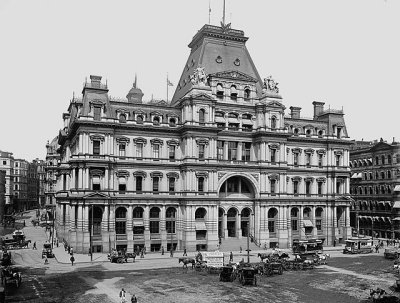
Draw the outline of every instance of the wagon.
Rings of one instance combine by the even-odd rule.
[[[398,258],[400,254],[399,253],[399,249],[397,248],[386,248],[384,252],[384,257],[387,259],[396,259]]]
[[[42,258],[46,258],[45,257],[49,258],[53,258],[55,256],[53,252],[52,251],[51,244],[47,242],[43,244],[42,254]]]
[[[229,266],[223,266],[220,273],[220,281],[227,282],[232,282],[235,280],[236,276],[236,275],[235,271],[233,267],[228,265]]]
[[[239,270],[238,274],[239,278],[239,282],[243,285],[249,284],[257,286],[256,270],[254,268],[250,267],[241,267]]]
[[[264,273],[268,276],[270,276],[274,274],[275,273],[280,275],[283,274],[283,270],[284,270],[283,266],[281,262],[271,261],[273,262],[266,263],[264,266]]]
[[[3,269],[1,272],[1,281],[4,286],[7,286],[7,284],[14,283],[18,288],[21,284],[22,280],[22,276],[20,272],[14,267],[8,266],[8,267]]]

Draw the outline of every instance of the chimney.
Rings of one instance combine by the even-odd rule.
[[[294,106],[290,107],[291,113],[291,118],[298,119],[300,119],[300,114],[301,108],[299,107],[292,107]]]
[[[90,75],[90,76],[92,87],[96,88],[100,88],[101,81],[102,77],[100,76]]]
[[[315,120],[323,111],[324,105],[326,103],[322,102],[315,101],[312,103],[314,106],[314,115],[313,119]]]

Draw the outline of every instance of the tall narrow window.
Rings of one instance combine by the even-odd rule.
[[[200,109],[199,112],[199,123],[200,125],[204,125],[205,123],[205,113],[204,109]]]
[[[96,107],[98,106],[94,107],[94,120],[99,121],[101,120],[101,107]]]
[[[175,158],[175,147],[174,145],[170,145],[169,148],[169,158],[170,160],[174,160]]]
[[[136,157],[138,158],[142,158],[143,156],[143,143],[137,143],[136,146]]]
[[[96,191],[101,189],[100,186],[100,177],[98,176],[93,176],[92,179],[92,190]]]
[[[143,177],[141,176],[136,176],[136,190],[137,192],[141,192],[142,190]]]
[[[198,191],[200,192],[204,192],[204,177],[199,177],[198,180]]]
[[[223,160],[224,158],[224,141],[217,141],[217,156],[218,160]]]
[[[137,124],[143,124],[143,116],[142,115],[138,115],[136,119]]]
[[[310,181],[306,181],[306,185],[305,183],[306,187],[306,195],[310,195],[311,193],[311,182]]]
[[[153,192],[158,192],[159,190],[159,177],[153,177]]]
[[[273,178],[270,182],[271,190],[271,194],[275,194],[276,190],[276,180],[274,179]]]
[[[340,157],[341,159],[340,155],[336,155],[336,166],[340,166]]]
[[[298,229],[298,213],[299,213],[297,208],[292,208],[291,211],[291,228],[293,231],[297,231]]]
[[[311,154],[310,153],[306,153],[306,164],[307,166],[311,166]]]
[[[174,177],[170,177],[168,180],[169,190],[170,194],[172,192],[175,192],[175,179]]]
[[[124,177],[120,177],[122,178],[119,178],[119,193],[125,193],[126,189],[126,179]]]
[[[271,161],[272,164],[275,164],[276,160],[276,149],[272,148],[274,149],[270,149]]]
[[[160,145],[156,144],[154,144],[153,147],[153,158],[155,159],[159,159],[160,155]]]
[[[204,160],[205,156],[205,144],[200,144],[198,145],[199,151],[199,157],[198,155],[199,160]]]
[[[232,100],[236,101],[237,99],[237,91],[236,86],[232,85],[231,88],[231,96],[230,94],[231,100]]]
[[[100,141],[98,140],[93,140],[93,155],[100,155]]]
[[[276,129],[276,117],[272,117],[271,120],[271,129],[274,129],[272,130]]]
[[[75,189],[79,188],[79,168],[75,168],[75,173],[74,177],[75,181]]]
[[[251,143],[249,142],[243,142],[242,145],[242,161],[248,162],[249,160],[250,162],[250,157]]]
[[[249,88],[245,88],[244,93],[244,100],[248,101],[250,98],[250,90]]]
[[[119,117],[119,122],[122,123],[126,123],[126,115],[124,114],[120,114]]]
[[[336,194],[340,194],[341,192],[340,193],[341,187],[341,182],[337,182],[336,185]]]
[[[237,160],[237,146],[238,142],[234,142],[232,141],[228,143],[228,160]]]
[[[220,84],[217,84],[217,92],[216,94],[218,99],[223,99],[224,95],[224,89],[222,85],[223,84],[218,83]]]
[[[298,162],[299,156],[299,154],[298,153],[294,153],[293,156],[293,164],[296,166],[300,165],[299,164],[299,160]]]
[[[318,191],[318,195],[322,195],[322,190],[323,182],[318,182],[317,185]]]
[[[119,147],[119,156],[121,157],[125,157],[126,153],[126,149],[125,146],[126,148],[125,144],[120,144]]]
[[[298,194],[298,181],[293,181],[293,194],[296,195]]]

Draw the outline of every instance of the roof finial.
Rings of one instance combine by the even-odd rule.
[[[135,72],[135,80],[133,84],[133,87],[136,88],[137,88],[137,75]]]
[[[210,0],[209,1],[209,22],[207,23],[211,24],[210,18],[211,16],[211,9]]]

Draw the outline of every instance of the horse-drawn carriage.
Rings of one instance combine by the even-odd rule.
[[[250,264],[242,264],[242,265],[238,267],[238,273],[237,273],[239,281],[242,285],[250,284],[255,286],[257,285],[257,281],[256,274],[257,273],[256,269],[250,266]]]
[[[108,259],[109,259],[111,263],[127,263],[129,258],[131,258],[133,259],[133,263],[135,262],[136,254],[137,253],[130,253],[119,251],[114,250],[108,255]]]
[[[11,237],[8,236],[2,237],[1,242],[2,242],[2,246],[7,250],[13,249],[24,248],[28,248],[29,243],[31,243],[31,240],[26,240],[24,234],[22,230],[15,230],[11,236]]]
[[[283,273],[284,268],[282,263],[277,261],[269,261],[271,262],[266,262],[264,263],[263,274],[269,276],[276,274],[282,275]]]
[[[7,266],[1,270],[1,281],[2,285],[7,286],[7,284],[13,283],[18,287],[20,286],[22,281],[22,277],[21,273],[17,270],[17,268],[11,266]]]
[[[50,243],[49,242],[45,242],[43,245],[42,254],[42,258],[48,257],[46,258],[51,258],[55,257],[54,253],[52,252],[52,248]]]
[[[236,278],[236,272],[235,268],[231,265],[226,265],[221,268],[219,279],[220,277],[220,281],[227,282],[233,282]]]

